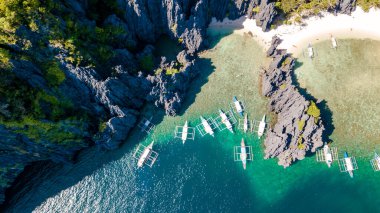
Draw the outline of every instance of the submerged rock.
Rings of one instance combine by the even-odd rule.
[[[311,102],[302,96],[294,84],[292,79],[295,59],[286,53],[286,51],[277,50],[273,47],[271,53],[273,60],[268,69],[265,69],[262,78],[262,94],[270,99],[268,106],[269,110],[277,114],[277,121],[275,125],[268,130],[267,136],[264,142],[265,148],[265,158],[271,158],[276,157],[279,159],[278,164],[287,167],[297,160],[302,160],[308,152],[316,152],[316,149],[323,145],[322,136],[324,130],[324,126],[320,118],[316,118],[306,113]],[[275,37],[271,45],[278,45],[278,41]]]

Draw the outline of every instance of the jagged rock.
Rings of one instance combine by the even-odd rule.
[[[106,125],[106,129],[101,132],[98,133],[94,138],[95,142],[100,145],[110,150],[115,149],[127,138],[129,132],[134,126],[136,122],[136,120],[137,110],[136,112],[132,112],[127,114],[126,116],[120,117],[113,117],[107,121]]]
[[[264,142],[265,148],[265,158],[271,158],[276,157],[279,159],[278,164],[287,167],[293,162],[297,160],[302,160],[305,156],[307,152],[314,152],[323,145],[322,136],[324,129],[321,119],[310,116],[306,112],[310,104],[308,100],[299,93],[297,88],[293,84],[292,78],[294,66],[294,59],[290,56],[286,54],[286,51],[276,51],[276,47],[272,47],[273,51],[272,55],[273,59],[268,69],[264,70],[262,77],[262,94],[270,99],[268,106],[270,111],[277,113],[277,123],[268,131],[267,136]],[[272,45],[278,45],[278,42],[273,42]]]
[[[19,61],[15,60],[11,60],[12,65],[13,67],[12,72],[19,78],[27,82],[33,87],[43,89],[47,89],[47,83],[43,76],[42,71],[38,68],[32,63],[28,61],[22,61],[24,60]]]
[[[161,68],[162,72],[154,76],[148,75],[147,80],[152,84],[152,88],[147,97],[147,100],[154,103],[158,107],[164,107],[166,115],[174,116],[177,114],[181,107],[187,90],[190,85],[191,80],[198,74],[198,70],[196,66],[194,58],[191,62],[186,62],[187,58],[186,53],[180,52],[177,57],[183,59],[182,62],[185,62],[179,73],[172,75],[166,75],[166,69],[173,68],[173,64],[161,63]]]
[[[99,80],[100,79],[95,70],[91,68],[75,67],[62,61],[61,62],[65,69],[67,75],[86,85],[91,92],[91,96],[94,96],[96,102],[105,108],[111,117],[107,123],[107,129],[101,135],[100,139],[96,141],[97,144],[101,144],[108,148],[115,148],[124,140],[125,140],[131,127],[136,120],[137,112],[136,110],[142,107],[145,95],[147,94],[149,88],[148,83],[142,76],[136,77],[132,77],[126,72],[120,71],[121,73],[119,77],[111,77],[106,79],[105,81]],[[122,122],[126,122],[123,125]]]
[[[350,15],[355,9],[356,7],[355,8],[356,2],[356,0],[339,0],[337,1],[336,10],[341,13]]]
[[[279,37],[275,35],[275,36],[272,37],[271,45],[269,49],[268,49],[266,53],[267,55],[267,57],[272,56],[277,48],[278,46],[282,41]]]
[[[256,20],[256,25],[261,27],[263,31],[267,31],[269,30],[274,19],[277,14],[277,12],[275,9],[275,3],[273,2],[268,4],[264,3],[261,3],[260,8],[260,12],[255,16]]]

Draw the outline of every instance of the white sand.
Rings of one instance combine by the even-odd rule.
[[[350,16],[342,14],[335,15],[328,13],[323,13],[321,17],[314,16],[304,20],[305,26],[295,25],[283,25],[274,30],[267,32],[263,32],[260,27],[257,27],[254,19],[249,19],[245,17],[233,21],[226,19],[222,22],[217,22],[214,19],[210,25],[211,28],[219,28],[226,27],[235,29],[234,33],[239,33],[241,34],[251,32],[255,40],[266,49],[269,48],[272,36],[277,35],[284,41],[280,44],[279,48],[287,49],[289,53],[293,53],[295,56],[302,52],[307,47],[308,43],[312,44],[323,40],[330,39],[331,35],[337,38],[338,47],[339,49],[339,38],[359,38],[361,39],[368,38],[376,40],[380,40],[380,10],[376,9],[372,9],[368,12],[364,12],[359,6]]]

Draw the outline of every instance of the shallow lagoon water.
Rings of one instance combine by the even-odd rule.
[[[324,212],[379,212],[380,208],[377,204],[380,193],[379,174],[373,173],[368,162],[371,151],[366,151],[368,157],[358,157],[359,170],[353,179],[340,172],[336,161],[329,170],[325,164],[315,162],[315,156],[311,156],[286,169],[278,166],[276,159],[263,160],[263,143],[254,135],[246,135],[238,132],[233,135],[226,130],[216,133],[215,139],[209,136],[201,137],[197,134],[196,139],[183,145],[179,139],[173,139],[173,132],[176,125],[181,125],[188,119],[192,127],[199,123],[199,115],[216,117],[218,108],[227,109],[234,95],[245,102],[250,118],[259,120],[266,111],[266,98],[259,96],[259,74],[261,66],[265,66],[268,62],[262,49],[248,36],[232,34],[227,36],[216,36],[212,43],[212,49],[202,54],[201,75],[190,92],[185,106],[186,110],[180,117],[164,117],[159,123],[153,135],[146,137],[137,130],[132,133],[130,138],[120,149],[110,152],[106,152],[93,148],[82,153],[77,164],[64,166],[51,172],[45,171],[43,176],[35,176],[42,181],[32,180],[28,191],[14,198],[8,210],[18,212],[33,211],[38,212],[260,212],[320,212],[325,205]],[[153,138],[157,141],[154,148],[159,154],[156,164],[151,168],[135,169],[136,162],[131,156],[139,143],[147,145]],[[306,83],[317,69],[311,65],[318,60],[310,62],[306,61],[296,71],[300,82],[316,97],[326,99],[334,116],[340,115],[334,112],[333,101],[317,91],[325,87],[312,89]],[[246,144],[253,147],[254,161],[247,164],[247,170],[243,170],[241,163],[233,162],[233,146],[238,145],[243,136],[246,140]],[[334,131],[332,138],[340,150],[342,145],[347,146],[354,153],[356,146],[348,146]],[[161,113],[148,108],[145,115],[160,117]],[[323,42],[320,48],[316,45],[321,60],[329,55],[323,53]],[[333,117],[336,130],[344,121],[339,121],[339,117]],[[341,50],[344,54],[343,41]]]

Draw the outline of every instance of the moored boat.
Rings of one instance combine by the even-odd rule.
[[[219,112],[221,119],[222,123],[226,125],[227,129],[231,132],[234,133],[232,125],[227,116],[222,110],[219,110]]]
[[[138,161],[137,165],[140,169],[144,164],[144,163],[147,159],[147,158],[152,151],[152,146],[153,148],[154,141],[152,141],[151,144],[150,144],[146,147],[145,148]]]
[[[247,155],[245,143],[243,138],[242,137],[241,144],[241,149],[240,158],[242,162],[243,166],[244,171],[246,169]]]
[[[323,148],[323,152],[325,156],[325,160],[329,168],[330,168],[333,161],[332,156],[331,150],[330,149],[328,145],[326,143]]]
[[[354,169],[352,161],[350,157],[349,157],[347,152],[345,152],[344,155],[344,160],[346,164],[346,169],[351,178],[353,178],[353,171]]]
[[[378,166],[376,167],[380,169],[380,157],[375,151],[374,158],[375,164]]]
[[[213,138],[214,136],[214,132],[211,127],[209,123],[208,123],[206,119],[205,119],[201,116],[200,116],[202,124],[206,132],[212,136]]]
[[[187,138],[188,132],[188,121],[186,121],[184,126],[183,127],[181,138],[183,143],[184,144]]]
[[[246,113],[244,119],[244,123],[243,128],[245,134],[248,130],[248,116]]]
[[[314,53],[313,48],[310,42],[307,49],[308,51],[308,55],[311,59],[312,58],[314,57]]]
[[[258,139],[259,137],[259,140],[264,133],[266,124],[265,120],[266,116],[265,114],[259,124],[258,133],[257,131],[258,135]]]
[[[331,38],[332,46],[335,50],[337,48],[337,44],[336,40],[332,35]]]
[[[241,116],[243,116],[243,109],[241,104],[237,99],[235,95],[233,98],[233,102],[235,106],[237,113]]]

